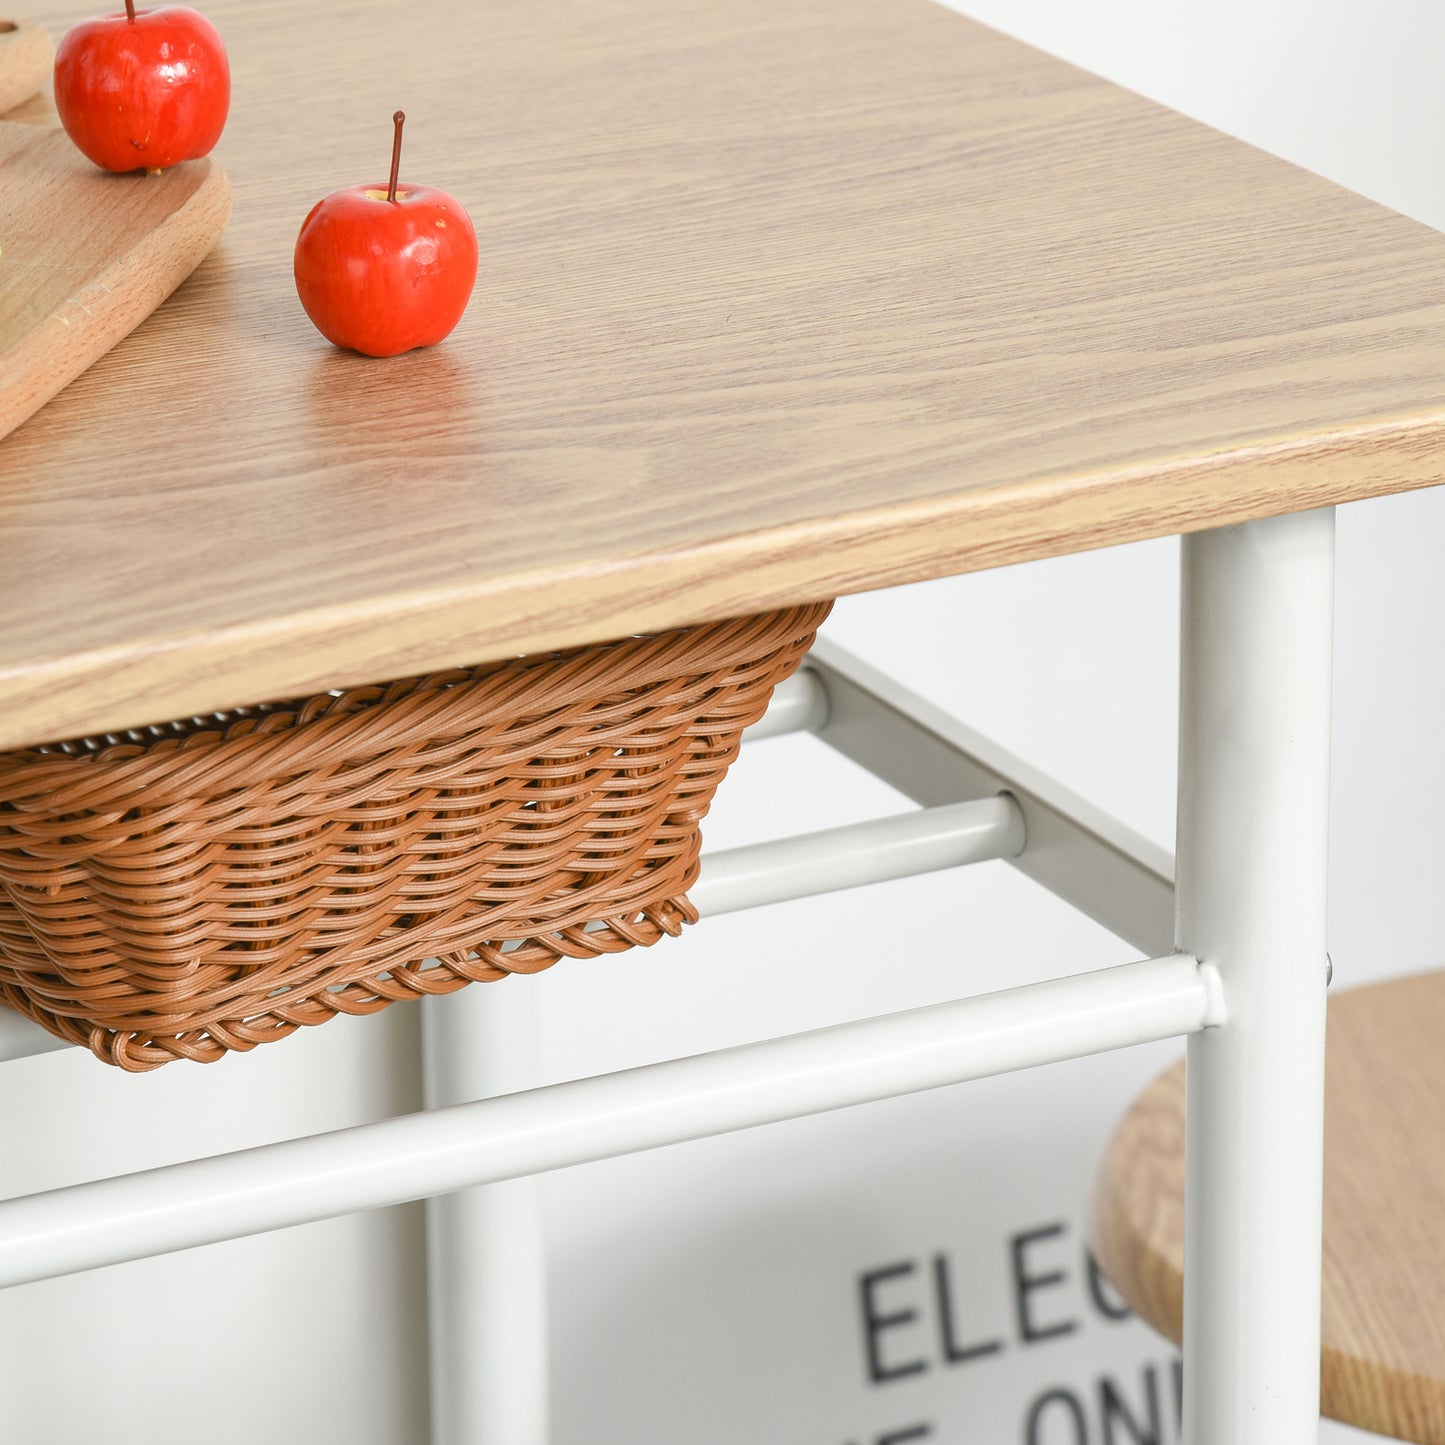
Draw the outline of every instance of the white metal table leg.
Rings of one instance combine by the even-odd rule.
[[[433,1445],[547,1445],[548,1427],[545,1254],[536,1179],[529,1177],[460,1191],[427,1201],[429,1337]],[[434,1108],[529,1088],[537,1084],[538,992],[533,979],[521,978],[474,986],[448,997],[423,1001],[426,1106]]]
[[[1188,1044],[1184,1438],[1187,1445],[1306,1445],[1318,1437],[1326,939],[1325,930],[1333,583],[1334,511],[1321,510],[1184,537],[1180,797],[1176,886],[1179,946],[1218,971],[1227,1022],[1191,1037]]]

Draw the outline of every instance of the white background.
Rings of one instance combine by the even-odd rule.
[[[558,1445],[872,1445],[887,1430],[930,1421],[933,1441],[1011,1445],[1039,1392],[1067,1386],[1091,1411],[1090,1445],[1100,1445],[1098,1377],[1108,1371],[1137,1410],[1148,1365],[1167,1383],[1168,1350],[1138,1324],[1108,1324],[1089,1306],[1081,1268],[1082,1197],[1114,1118],[1177,1049],[1170,1044],[561,1173],[544,1181],[551,1253]],[[10,1291],[0,1299],[0,1440],[23,1445],[164,1442],[421,1445],[425,1437],[419,1212],[404,1208]],[[996,864],[711,922],[677,945],[543,976],[547,1075],[563,1078],[1126,959],[1127,949]],[[1165,844],[1172,844],[1176,660],[1176,543],[1159,542],[843,601],[827,631]],[[971,0],[966,11],[1441,228],[1445,226],[1445,11],[1429,3],[1292,0]],[[1340,521],[1331,945],[1338,987],[1431,965],[1443,954],[1436,902],[1445,853],[1432,805],[1445,784],[1438,743],[1445,634],[1445,494],[1424,493],[1344,509]],[[17,1193],[416,1108],[414,1011],[397,1008],[371,1021],[342,1021],[244,1059],[126,1079],[71,1051],[0,1070],[0,1193]],[[806,738],[761,744],[736,771],[707,830],[713,847],[895,808],[899,801]],[[924,1372],[871,1388],[866,1379],[857,1290],[860,1272],[913,1263],[878,1298],[919,1318],[885,1333],[889,1360],[927,1360]],[[1033,1297],[1039,1321],[1078,1321],[1068,1337],[1022,1345],[1009,1279],[1011,1235],[1059,1224],[1027,1249],[1031,1270],[1065,1277]],[[959,1343],[998,1337],[998,1353],[972,1364],[940,1364],[929,1274],[938,1255],[947,1260]],[[1066,1414],[1051,1412],[1038,1445],[1075,1445]],[[1330,1441],[1364,1438],[1327,1426]]]

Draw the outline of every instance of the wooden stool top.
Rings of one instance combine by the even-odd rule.
[[[1365,497],[1431,483],[1445,475],[1445,237],[924,0],[501,0],[492,4],[205,0],[230,47],[236,81],[231,123],[217,154],[236,188],[232,225],[215,255],[163,310],[0,448],[0,746],[115,727]],[[329,190],[383,176],[395,107],[410,114],[403,176],[448,188],[471,209],[481,237],[481,279],[468,319],[442,348],[382,364],[335,353],[311,330],[293,294],[290,251],[307,208]],[[57,37],[76,12],[70,0],[37,0],[38,17]]]
[[[1389,1437],[1432,1445],[1445,1440],[1445,1141],[1445,1054],[1440,1041],[1445,1019],[1445,972],[1406,978],[1341,993],[1329,1003],[1324,1213],[1322,1407],[1325,1415]],[[1093,1209],[1092,1242],[1106,1272],[1135,1311],[1177,1343],[1181,1336],[1184,1172],[1184,1069],[1182,1063],[1158,1079],[1135,1104],[1114,1137],[1098,1178]]]

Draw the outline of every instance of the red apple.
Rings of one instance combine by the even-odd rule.
[[[471,220],[462,205],[443,190],[398,181],[404,113],[396,112],[390,183],[347,188],[330,194],[313,208],[302,225],[295,249],[294,266],[297,291],[305,311],[321,333],[336,346],[381,358],[439,343],[455,328],[467,305],[477,274],[478,246]]]
[[[97,165],[114,173],[143,169],[152,173],[207,154],[217,143],[226,122],[230,97],[230,71],[220,34],[206,18],[188,7],[171,5],[136,11],[133,0],[126,0],[126,11],[104,15],[77,24],[66,34],[57,52],[54,76],[55,101],[63,126],[80,150]]]

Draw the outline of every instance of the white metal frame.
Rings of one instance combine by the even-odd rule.
[[[545,1445],[548,1430],[544,1253],[533,1176],[541,1171],[1167,1037],[1189,1036],[1185,1435],[1186,1445],[1303,1445],[1317,1437],[1327,814],[1334,513],[1321,510],[1185,538],[1178,890],[1167,854],[840,649],[822,642],[749,737],[808,729],[922,805],[915,813],[709,856],[693,896],[705,915],[991,858],[1004,858],[1141,949],[1137,963],[549,1087],[536,1087],[534,992],[520,985],[425,1002],[426,1110],[420,1114],[0,1202],[0,1286],[423,1197],[427,1200],[434,1445]],[[14,1016],[0,1012],[0,1061],[63,1045]]]

